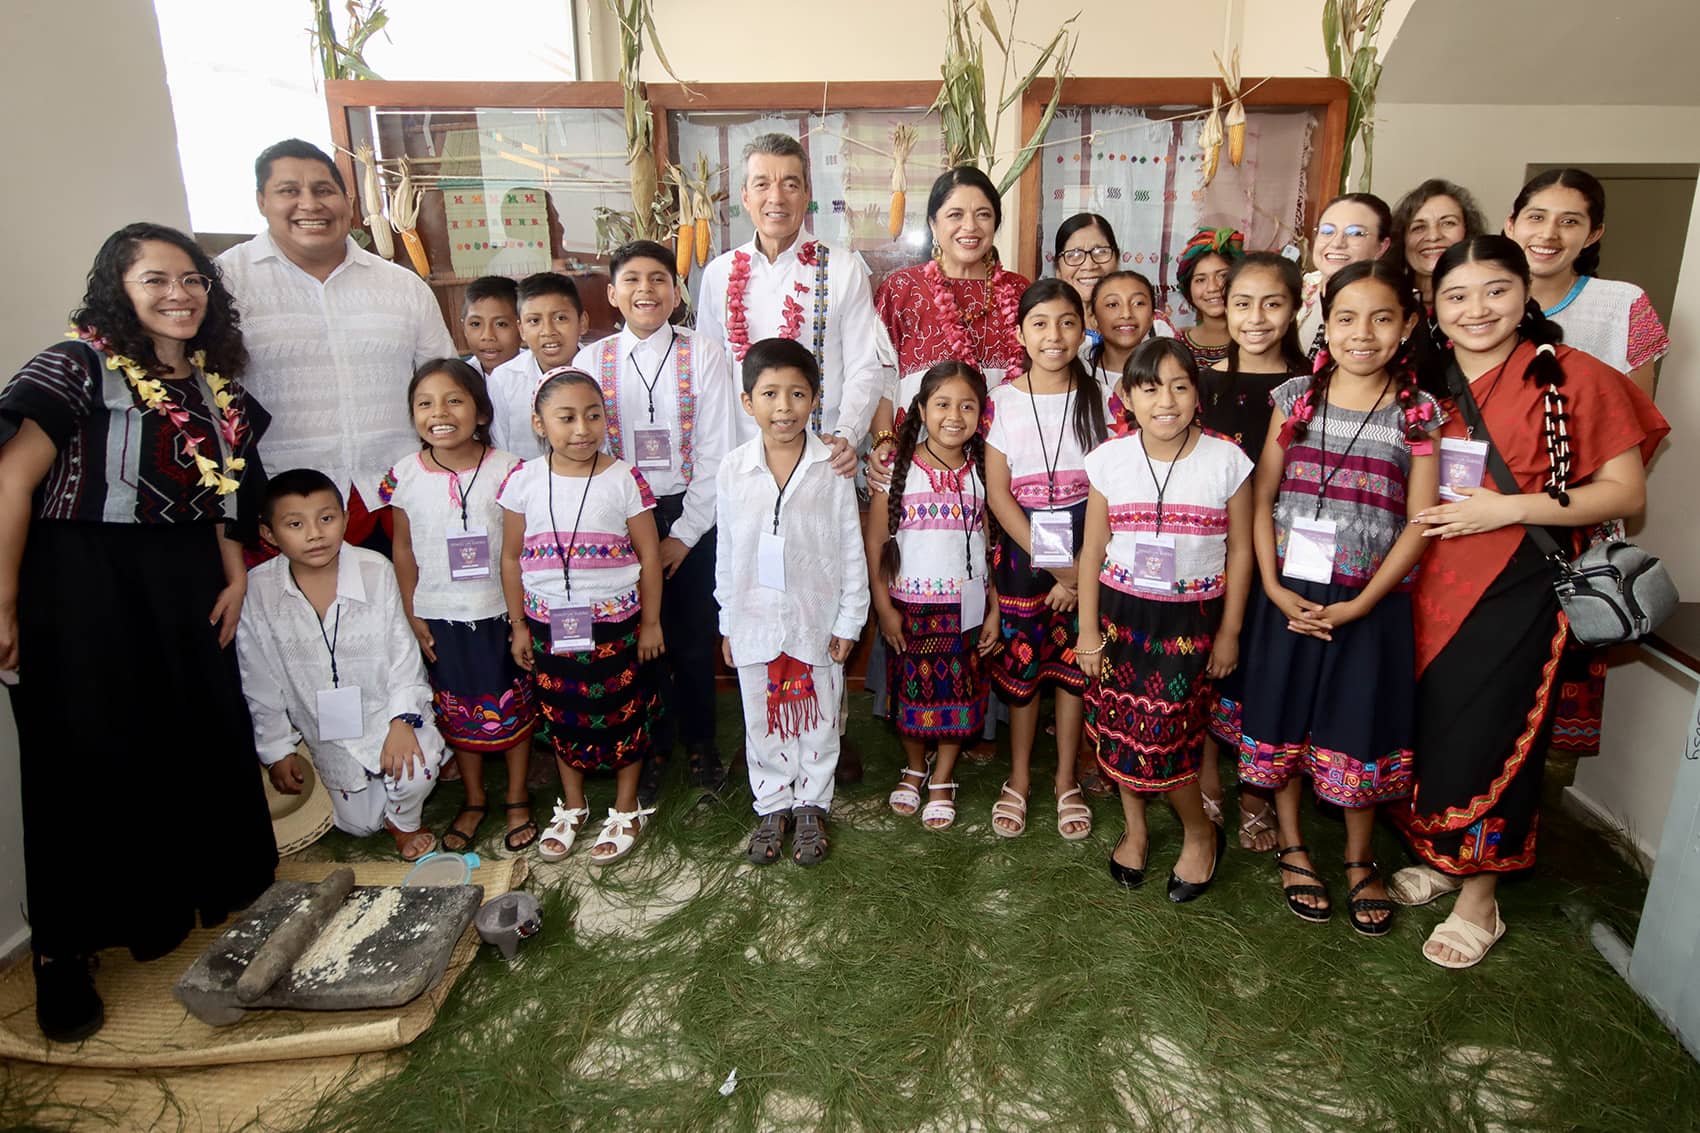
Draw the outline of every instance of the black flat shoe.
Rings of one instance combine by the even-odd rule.
[[[1331,918],[1332,910],[1331,898],[1326,888],[1322,885],[1320,876],[1313,871],[1285,863],[1282,859],[1285,855],[1295,853],[1308,853],[1308,846],[1301,844],[1277,849],[1274,855],[1286,902],[1293,913],[1302,920],[1313,923],[1325,923]],[[1312,879],[1316,884],[1306,883],[1287,885],[1280,871],[1291,873]],[[1328,903],[1320,907],[1311,906],[1298,899],[1303,895],[1320,899]]]
[[[647,809],[655,806],[660,795],[668,763],[667,757],[658,749],[646,760],[640,776],[637,794],[640,808]]]
[[[692,787],[700,792],[699,802],[717,799],[728,782],[729,774],[717,750],[712,747],[687,749],[689,774]]]
[[[1373,937],[1384,936],[1391,930],[1394,918],[1392,914],[1396,906],[1392,900],[1376,898],[1358,898],[1357,894],[1380,878],[1378,863],[1371,861],[1344,862],[1345,869],[1368,869],[1368,875],[1351,888],[1347,896],[1348,919],[1353,929],[1361,935]],[[1365,919],[1359,914],[1386,910],[1388,915],[1379,921]]]
[[[31,955],[36,991],[36,1018],[42,1034],[51,1041],[68,1044],[80,1042],[98,1032],[104,1024],[104,1005],[95,987],[91,967],[95,960],[82,956],[46,957]]]
[[[1137,868],[1125,866],[1115,860],[1113,850],[1108,863],[1111,877],[1118,884],[1129,889],[1139,888],[1143,883],[1145,878],[1145,868],[1143,864]],[[1125,833],[1116,845],[1118,849],[1126,837]]]
[[[1196,883],[1185,881],[1172,871],[1169,877],[1167,887],[1169,900],[1176,903],[1184,903],[1192,901],[1201,896],[1210,888],[1225,852],[1226,842],[1226,833],[1222,827],[1215,827],[1216,851],[1209,874],[1202,882]]]

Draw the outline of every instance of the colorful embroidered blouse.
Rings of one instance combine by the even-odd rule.
[[[958,601],[971,564],[974,576],[984,581],[988,574],[985,528],[986,500],[984,483],[969,465],[955,471],[932,468],[918,455],[908,470],[901,501],[902,516],[897,536],[901,566],[888,589],[892,598],[917,604]],[[887,519],[886,515],[873,516],[876,523]]]
[[[531,618],[547,622],[550,609],[588,602],[596,621],[619,621],[638,609],[639,560],[627,526],[631,518],[655,506],[655,499],[641,472],[618,459],[589,478],[551,475],[544,458],[516,464],[498,491],[497,501],[504,509],[525,515],[525,536],[520,558],[526,612]]]

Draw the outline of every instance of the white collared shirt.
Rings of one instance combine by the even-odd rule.
[[[356,486],[368,508],[378,507],[377,485],[396,454],[417,441],[405,393],[415,367],[428,360],[455,356],[453,342],[430,287],[411,271],[363,250],[349,239],[344,260],[323,283],[290,261],[277,247],[267,231],[217,257],[241,317],[243,336],[251,361],[242,381],[274,418],[259,447],[270,473],[303,466],[325,472],[340,489]]]
[[[411,602],[415,617],[470,622],[502,616],[508,611],[501,587],[500,566],[505,512],[497,501],[498,490],[519,460],[512,454],[494,447],[486,450],[479,465],[462,473],[446,469],[424,451],[412,452],[393,465],[380,486],[380,501],[404,513],[418,575]],[[481,578],[454,578],[451,572],[449,539],[481,530],[488,547],[489,574]]]
[[[412,713],[425,719],[415,734],[430,768],[439,764],[445,746],[432,721],[432,695],[419,646],[403,611],[393,567],[380,553],[345,544],[338,555],[337,596],[322,621],[291,575],[289,559],[280,555],[250,570],[236,641],[244,693],[251,713],[260,760],[268,766],[291,754],[300,740],[305,739],[319,775],[329,788],[348,791],[362,789],[381,774],[380,753],[393,718]],[[318,727],[318,691],[333,689],[330,643],[335,644],[336,688],[359,687],[364,728],[359,739],[321,741]]]
[[[643,468],[644,476],[655,496],[685,495],[682,514],[669,533],[690,548],[715,524],[715,479],[725,454],[736,444],[733,421],[734,387],[724,351],[713,337],[697,334],[687,328],[664,326],[642,340],[627,327],[614,336],[618,361],[618,423],[622,434],[620,452],[614,449],[612,430],[604,450],[635,465],[634,431],[643,427],[668,429],[671,461],[668,468]],[[691,349],[690,386],[695,405],[692,433],[692,474],[688,486],[684,477],[677,359],[679,346],[688,343]],[[603,339],[580,349],[572,365],[600,381]],[[654,417],[649,414],[652,382]]]
[[[720,606],[720,633],[730,639],[734,663],[739,666],[767,663],[783,653],[810,665],[828,665],[831,637],[859,640],[869,608],[869,574],[853,480],[832,473],[829,448],[817,436],[806,435],[804,454],[786,484],[781,502],[779,486],[768,466],[761,435],[733,450],[721,465],[718,481],[718,523],[715,597]],[[758,586],[758,547],[762,532],[772,532],[776,501],[779,505],[779,533],[784,539],[785,591]]]
[[[492,404],[491,439],[496,448],[517,454],[523,459],[529,459],[545,452],[545,444],[532,427],[534,397],[543,374],[531,351],[523,350],[519,355],[498,367],[487,376],[486,385]]]
[[[800,262],[798,251],[809,242],[828,248],[828,300],[826,332],[822,346],[822,432],[844,436],[854,447],[867,433],[884,388],[885,374],[876,351],[882,329],[873,304],[869,271],[861,256],[850,249],[811,240],[801,231],[791,245],[771,263],[754,240],[709,262],[698,285],[697,331],[703,336],[721,342],[731,364],[735,387],[741,391],[741,362],[734,357],[727,325],[727,289],[736,252],[749,255],[751,269],[743,300],[750,343],[778,335],[783,321],[783,301],[788,294],[803,308],[803,322],[796,341],[813,350],[816,267]],[[759,435],[752,417],[738,413],[734,427],[740,442]]]

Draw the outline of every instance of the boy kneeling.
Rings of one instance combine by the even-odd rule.
[[[282,554],[251,570],[236,640],[245,697],[253,720],[257,749],[276,790],[298,794],[304,781],[294,749],[304,739],[331,797],[336,827],[359,837],[387,830],[404,860],[413,861],[434,849],[435,837],[421,826],[421,812],[446,748],[431,719],[431,691],[417,643],[403,611],[392,565],[381,554],[343,543],[347,517],[341,496],[328,476],[299,468],[270,479],[262,505],[261,536]]]

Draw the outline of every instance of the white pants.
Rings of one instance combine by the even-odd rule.
[[[745,751],[756,813],[764,815],[807,805],[830,809],[834,788],[834,775],[840,752],[839,727],[844,680],[842,664],[831,664],[811,668],[821,717],[815,726],[790,739],[768,734],[767,716],[768,667],[765,663],[737,667],[746,727]]]
[[[413,778],[392,779],[387,776],[369,780],[367,788],[351,791],[329,788],[335,827],[359,837],[374,834],[384,829],[385,819],[396,829],[406,833],[420,829],[424,802],[437,783],[437,769],[416,765]]]

